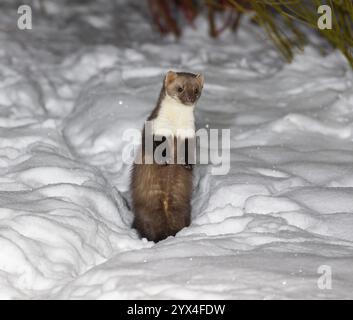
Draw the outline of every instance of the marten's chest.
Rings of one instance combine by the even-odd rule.
[[[170,98],[164,100],[161,104],[160,109],[157,116],[153,121],[153,133],[157,135],[164,136],[168,136],[172,135],[176,137],[187,138],[194,137],[195,133],[194,114],[194,106],[187,106],[180,103]]]

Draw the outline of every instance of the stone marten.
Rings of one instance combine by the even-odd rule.
[[[151,241],[157,242],[175,234],[183,228],[189,226],[191,217],[191,207],[193,168],[189,161],[188,146],[191,139],[195,140],[194,108],[201,94],[204,82],[204,75],[169,71],[165,77],[158,101],[156,106],[148,118],[142,134],[142,163],[134,163],[132,170],[131,182],[132,207],[134,214],[133,227],[137,229],[141,237],[144,237]],[[156,148],[167,140],[170,147],[170,157],[158,162],[155,155]],[[152,153],[147,151],[146,144],[147,138],[152,139]],[[181,157],[182,163],[177,160],[178,150],[184,150]],[[145,129],[148,122],[151,127],[149,134]],[[145,161],[148,157],[152,157],[150,162]],[[177,139],[181,140],[182,144],[177,143]],[[164,156],[168,153],[164,150]]]

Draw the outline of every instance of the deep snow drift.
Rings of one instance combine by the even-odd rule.
[[[69,7],[63,2],[45,1],[44,12],[38,11],[33,1],[33,31],[17,31],[17,8],[12,0],[5,2],[0,12],[0,262],[0,298],[102,299],[107,298],[191,298],[195,299],[252,298],[353,298],[353,73],[340,53],[335,52],[323,57],[310,46],[290,64],[284,64],[256,26],[247,23],[237,35],[225,33],[218,41],[207,38],[205,21],[198,20],[199,30],[188,29],[181,40],[163,39],[151,32],[146,13],[139,1],[129,1],[130,7],[123,7],[116,1],[86,1],[84,6],[72,0]],[[192,226],[157,244],[139,239],[131,227],[132,215],[129,209],[129,166],[122,162],[123,133],[126,128],[140,128],[156,101],[163,76],[168,69],[203,72],[207,81],[196,112],[197,127],[231,128],[231,171],[225,176],[210,175],[210,165],[196,168]],[[332,268],[332,289],[319,289],[320,265]]]

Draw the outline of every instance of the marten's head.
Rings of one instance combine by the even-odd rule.
[[[183,72],[177,72],[169,71],[166,76],[164,81],[165,93],[169,96],[182,104],[191,106],[195,104],[199,98],[200,98],[204,82],[204,78],[202,74],[195,74]]]

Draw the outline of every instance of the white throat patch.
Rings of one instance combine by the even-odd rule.
[[[161,104],[157,117],[153,121],[153,132],[155,135],[168,136],[172,135],[176,137],[184,138],[190,138],[194,137],[195,133],[194,114],[194,105],[190,106],[185,105],[166,95]]]

